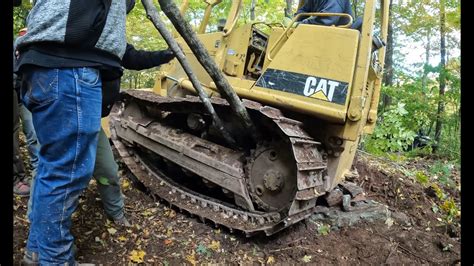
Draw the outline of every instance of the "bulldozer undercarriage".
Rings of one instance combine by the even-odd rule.
[[[203,221],[209,220],[218,225],[227,227],[230,231],[239,230],[249,236],[262,231],[268,236],[310,216],[317,208],[316,200],[321,196],[329,194],[330,182],[327,172],[327,157],[320,143],[316,141],[304,130],[301,122],[285,117],[281,110],[244,99],[243,103],[259,130],[259,139],[255,145],[242,134],[238,134],[241,130],[232,119],[229,105],[223,98],[211,98],[212,103],[217,112],[221,114],[228,127],[241,145],[230,149],[212,126],[212,122],[198,97],[177,98],[163,97],[148,91],[130,90],[123,93],[122,102],[116,105],[110,116],[111,138],[123,161],[137,178],[152,192],[176,207],[199,217]]]

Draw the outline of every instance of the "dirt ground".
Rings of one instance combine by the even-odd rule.
[[[368,198],[387,205],[393,214],[390,220],[371,223],[364,222],[337,230],[320,231],[317,223],[309,219],[299,223],[271,237],[257,236],[250,238],[202,223],[196,219],[175,211],[162,203],[157,202],[136,188],[124,177],[122,185],[125,197],[127,214],[134,226],[130,228],[120,228],[110,223],[104,215],[95,182],[91,183],[80,199],[80,204],[73,218],[73,231],[78,249],[78,261],[105,265],[137,263],[166,265],[185,264],[292,264],[301,263],[349,265],[358,264],[460,264],[460,235],[459,220],[455,220],[450,226],[443,222],[441,213],[432,211],[433,205],[437,200],[427,188],[407,177],[382,171],[379,163],[366,156],[358,156],[355,164],[360,176],[354,181],[365,189]],[[27,198],[14,197],[14,259],[15,265],[19,264],[25,248],[29,224],[26,217]],[[459,203],[459,196],[454,191],[452,197]]]

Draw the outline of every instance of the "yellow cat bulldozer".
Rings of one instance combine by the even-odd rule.
[[[130,171],[154,194],[179,209],[208,222],[251,235],[260,232],[270,235],[310,216],[329,193],[353,173],[352,165],[361,136],[372,133],[376,122],[382,75],[388,24],[388,0],[367,0],[363,4],[363,14],[358,19],[343,13],[301,13],[288,24],[259,22],[239,23],[239,15],[243,8],[242,0],[234,0],[227,17],[220,27],[208,25],[213,9],[219,8],[220,0],[209,1],[196,35],[240,99],[254,126],[254,135],[237,119],[231,103],[222,96],[214,81],[200,63],[182,36],[175,32],[175,37],[217,114],[235,142],[231,144],[224,139],[197,94],[196,89],[176,59],[161,67],[152,91],[136,90],[124,90],[110,117],[110,134],[115,147]],[[298,16],[346,16],[349,23],[339,26],[297,24]],[[186,14],[188,0],[181,3],[181,13]]]

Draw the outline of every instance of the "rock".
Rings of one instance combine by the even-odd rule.
[[[330,192],[324,197],[329,207],[331,207],[339,205],[342,203],[342,198],[343,194],[341,190],[337,188]]]
[[[400,224],[404,224],[406,225],[410,223],[410,219],[409,218],[405,213],[401,212],[392,212],[391,216],[396,222]]]
[[[359,186],[354,183],[350,182],[343,182],[341,185],[345,193],[349,193],[353,198],[357,196],[358,195],[363,193],[363,189]]]
[[[354,202],[354,206],[350,207],[350,211],[344,211],[337,207],[328,208],[325,210],[316,211],[310,218],[313,222],[322,222],[331,225],[332,229],[337,229],[345,227],[352,226],[362,221],[372,222],[379,221],[386,221],[387,218],[391,216],[387,206],[371,200],[364,201]]]

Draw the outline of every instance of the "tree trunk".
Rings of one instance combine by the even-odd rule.
[[[293,15],[292,7],[293,5],[293,0],[286,0],[285,17],[291,18]]]
[[[383,84],[386,86],[393,86],[393,27],[392,4],[393,0],[390,0],[389,9],[389,21],[387,35],[387,40],[386,53],[384,65],[384,70],[385,68],[383,79]],[[382,110],[381,112],[382,114],[391,103],[391,97],[383,92],[382,97]]]
[[[250,17],[253,22],[255,19],[255,12],[256,0],[252,0],[250,8]]]
[[[383,78],[383,84],[387,86],[392,86],[393,84],[393,25],[392,4],[393,0],[390,0],[389,9],[389,23],[388,27],[387,38],[386,55],[384,65],[385,72]]]
[[[431,41],[430,34],[431,36],[431,31],[432,30],[428,29],[427,34],[427,41],[425,51],[425,61],[423,73],[422,82],[422,88],[423,92],[426,92],[427,80],[428,71],[429,61],[431,49]]]
[[[441,136],[442,126],[442,116],[444,113],[444,98],[446,82],[445,79],[445,70],[446,60],[445,62],[446,54],[446,44],[445,39],[446,31],[445,18],[446,20],[445,7],[445,0],[440,0],[440,38],[441,36],[440,45],[440,55],[441,55],[439,79],[439,96],[438,109],[436,119],[435,136],[435,140],[436,144],[434,148],[433,152],[437,152],[437,147],[438,149]]]
[[[208,52],[188,23],[183,18],[180,14],[179,10],[173,1],[163,0],[159,0],[160,5],[162,10],[167,16],[181,36],[188,45],[197,59],[212,79],[221,95],[226,99],[230,106],[233,113],[237,116],[245,130],[245,132],[255,140],[257,139],[257,131],[246,109],[226,78],[218,67],[214,60],[210,56]]]

